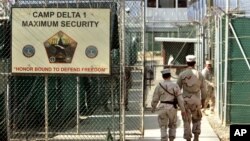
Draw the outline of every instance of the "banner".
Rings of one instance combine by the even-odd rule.
[[[79,74],[110,74],[110,9],[88,9],[66,8],[12,8],[12,73],[38,73]]]

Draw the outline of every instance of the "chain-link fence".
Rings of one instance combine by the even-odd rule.
[[[110,75],[97,75],[93,74],[87,75],[51,73],[42,74],[28,73],[15,75],[11,74],[13,67],[12,61],[16,56],[11,55],[16,48],[13,48],[13,41],[12,20],[1,20],[0,29],[1,80],[0,107],[0,132],[1,140],[72,140],[106,140],[119,139],[124,133],[127,138],[130,135],[142,135],[143,131],[143,79],[144,75],[143,62],[143,58],[138,57],[139,52],[143,52],[143,1],[139,0],[133,1],[125,1],[125,5],[120,4],[124,1],[117,0],[87,1],[67,0],[68,1],[49,0],[45,1],[39,0],[34,1],[20,0],[13,3],[12,8],[20,8],[27,9],[31,8],[76,9],[110,9],[110,52],[108,57],[110,58]],[[37,33],[44,33],[38,26],[36,33],[29,32],[30,36],[37,36]],[[40,24],[33,22],[25,26],[34,26]],[[49,16],[43,13],[39,16]],[[121,20],[124,16],[125,21]],[[62,57],[61,53],[58,58]],[[125,81],[121,80],[125,77]],[[125,71],[122,71],[123,67]]]
[[[249,67],[249,52],[247,47],[249,43],[248,41],[249,31],[243,29],[250,23],[248,18],[234,18],[230,17],[229,27],[228,44],[228,55],[224,44],[219,45],[218,53],[216,59],[219,63],[218,64],[217,80],[219,86],[217,90],[218,104],[218,108],[219,114],[226,124],[249,123],[248,116],[250,115],[246,112],[248,109],[249,105],[246,98],[248,94],[248,89],[249,83],[248,79]],[[221,32],[219,37],[221,42],[225,40],[226,36],[225,37],[225,32]],[[220,27],[225,28],[225,20],[226,19],[222,18],[219,23],[221,23]],[[227,71],[224,70],[227,65]],[[225,60],[225,56],[229,57]]]

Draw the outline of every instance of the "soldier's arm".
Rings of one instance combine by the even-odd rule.
[[[187,115],[184,104],[184,99],[181,93],[181,91],[179,87],[178,88],[178,84],[176,88],[176,93],[175,93],[177,97],[178,104],[180,108],[181,112],[182,118],[184,121],[187,121]]]
[[[208,74],[206,70],[204,68],[201,73],[205,80],[206,84],[212,87],[214,87],[214,84],[212,82],[208,80],[208,75],[207,77]]]
[[[206,77],[206,70],[204,68],[201,72],[202,75],[205,79]]]
[[[176,83],[177,83],[180,89],[182,89],[182,87],[181,76],[179,76]]]
[[[207,80],[205,80],[206,84],[209,86],[214,87],[214,83]]]
[[[175,89],[175,93],[177,98],[178,104],[182,112],[185,112],[184,101],[183,97],[181,93],[181,91],[178,85],[177,86]]]
[[[153,95],[151,103],[151,106],[153,110],[155,109],[160,99],[159,88],[160,88],[159,85],[155,88]]]
[[[201,78],[201,88],[200,86],[201,92],[201,99],[204,100],[205,100],[207,96],[206,93],[206,83],[205,79],[201,74],[200,80]]]

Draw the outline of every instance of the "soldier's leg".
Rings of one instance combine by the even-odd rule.
[[[214,112],[215,102],[215,95],[214,91],[212,91],[211,96],[211,107],[210,108],[211,112]]]
[[[207,108],[209,103],[209,97],[207,97],[204,104],[203,110],[204,112]]]
[[[211,107],[210,103],[213,93],[213,87],[210,87],[209,85],[207,92],[207,98],[209,106],[210,107]]]
[[[128,98],[129,90],[130,89],[126,88],[126,92],[124,98],[125,110],[128,111],[129,111],[128,104]]]
[[[186,112],[187,116],[186,119],[183,119],[184,129],[184,139],[187,139],[185,140],[190,141],[191,137],[192,139],[191,126],[191,112],[186,103],[185,105]]]
[[[208,107],[208,106],[210,99],[210,91],[207,91],[207,97],[205,101],[204,106],[202,111],[205,112]]]
[[[190,141],[192,137],[191,128],[191,108],[190,110],[191,106],[190,108],[191,105],[189,105],[193,102],[192,101],[190,97],[184,97],[184,102],[186,103],[184,103],[186,114],[185,120],[182,116],[184,127],[184,139],[187,139],[185,140]]]
[[[111,94],[109,92],[105,92],[105,90],[102,97],[102,101],[103,107],[105,112],[110,112],[111,111],[108,106],[110,104],[108,103],[110,98],[111,98]]]
[[[194,140],[192,141],[199,141],[199,136],[201,132],[201,128],[199,127],[201,127],[201,123],[202,115],[201,111],[199,107],[201,106],[199,104],[196,108],[196,110],[193,110],[192,113],[192,122],[193,126],[192,128],[192,132],[194,135]]]
[[[199,137],[201,130],[200,131],[201,121],[199,121],[193,120],[192,124],[193,122],[193,128],[192,129],[194,136],[194,140],[192,141],[199,141]]]
[[[158,121],[160,129],[161,135],[161,141],[168,141],[167,127],[168,125],[168,119],[167,115],[166,110],[160,110],[158,114]]]
[[[126,87],[126,92],[124,97],[125,99],[124,98],[125,106],[125,110],[128,111],[129,111],[128,104],[129,100],[128,102],[129,90],[132,86],[132,78],[130,70],[126,71],[126,84],[125,82],[126,86],[125,89]]]
[[[112,84],[113,84],[112,89],[113,87],[114,102],[114,111],[119,111],[120,109],[120,103],[121,97],[120,92],[121,94],[120,89],[120,80],[118,78],[120,77],[114,77],[112,81],[113,81]]]
[[[168,126],[169,130],[169,137],[170,141],[173,141],[175,139],[176,135],[177,121],[177,109],[173,108],[169,110],[167,114],[168,114],[169,122]]]

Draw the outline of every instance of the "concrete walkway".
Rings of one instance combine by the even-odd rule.
[[[138,140],[145,141],[160,141],[160,130],[158,126],[157,120],[157,116],[156,114],[152,114],[150,111],[146,111],[144,119],[146,121],[144,122],[145,130],[144,137],[143,137]],[[201,130],[200,141],[220,141],[220,140],[211,127],[206,117],[207,116],[203,116],[201,126]],[[183,137],[184,130],[183,127],[183,121],[182,123],[180,112],[178,112],[178,119],[177,126],[176,137],[175,141],[185,141],[185,139]]]

